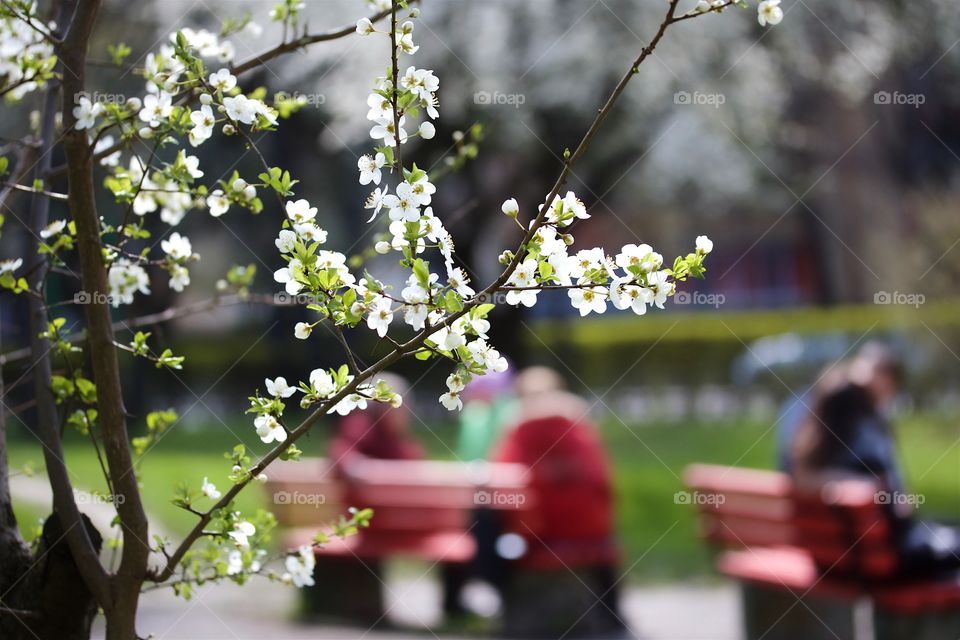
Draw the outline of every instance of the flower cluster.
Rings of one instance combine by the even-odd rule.
[[[55,30],[55,24],[49,23],[45,24],[38,14],[38,3],[34,1],[20,0],[13,2],[5,2],[0,10],[0,94],[10,100],[19,100],[29,93],[44,86],[48,80],[52,78],[56,60],[51,42],[46,38]]]

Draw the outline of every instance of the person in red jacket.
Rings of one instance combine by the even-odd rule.
[[[513,428],[507,431],[495,451],[494,461],[526,464],[530,470],[530,485],[535,506],[533,511],[505,511],[503,517],[504,530],[517,534],[526,541],[527,549],[517,566],[533,569],[561,569],[582,570],[594,578],[591,588],[598,596],[604,608],[620,623],[616,583],[617,548],[614,537],[614,511],[610,464],[597,431],[588,416],[589,408],[583,400],[563,390],[563,381],[555,371],[535,366],[520,373],[517,383],[517,394],[520,405],[518,419]]]

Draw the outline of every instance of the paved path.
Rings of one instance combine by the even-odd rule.
[[[144,594],[138,626],[141,634],[152,634],[156,640],[462,640],[461,636],[448,635],[438,636],[429,628],[439,622],[439,588],[434,580],[413,581],[408,578],[388,579],[389,590],[395,595],[388,602],[390,622],[405,630],[370,630],[353,627],[305,625],[291,622],[296,603],[296,594],[292,588],[266,582],[252,583],[242,587],[234,585],[207,586],[197,590],[196,598],[188,602],[173,597],[167,590]],[[739,640],[739,612],[737,594],[731,585],[673,584],[628,589],[624,595],[623,609],[633,637],[639,640]],[[102,638],[102,625],[94,636]]]
[[[304,625],[293,622],[297,596],[294,588],[259,580],[242,587],[231,584],[203,586],[195,590],[195,597],[187,602],[173,596],[170,589],[149,592],[143,595],[138,628],[141,634],[150,634],[157,640],[441,640],[431,629],[440,623],[439,586],[433,579],[412,580],[408,574],[388,577],[388,620],[397,630],[370,630],[353,627]],[[623,598],[624,619],[631,627],[632,637],[642,640],[739,640],[739,606],[736,590],[730,585],[683,583],[660,586],[633,587],[625,590]],[[12,493],[19,499],[47,508],[51,502],[49,486],[41,478],[11,477]],[[112,507],[83,492],[77,498],[100,531],[107,531],[114,514]],[[102,618],[93,633],[95,638],[103,638]],[[476,605],[484,605],[483,592],[476,593]],[[443,635],[442,640],[459,640],[459,636]]]

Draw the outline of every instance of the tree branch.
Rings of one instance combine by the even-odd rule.
[[[515,258],[495,281],[465,304],[463,310],[448,315],[440,324],[426,327],[406,342],[395,347],[393,351],[355,376],[353,380],[317,408],[289,433],[286,441],[277,445],[254,465],[245,479],[231,487],[199,520],[176,549],[169,557],[167,565],[158,573],[148,577],[153,582],[164,582],[172,576],[178,564],[200,536],[204,535],[204,529],[216,511],[225,508],[252,480],[260,474],[292,444],[309,431],[312,426],[341,400],[355,391],[362,384],[408,355],[422,348],[427,339],[439,329],[448,326],[487,299],[504,285],[521,262],[525,246],[539,227],[543,225],[549,207],[544,206],[530,227]],[[569,176],[576,161],[583,155],[639,67],[654,50],[673,21],[678,0],[670,0],[667,13],[654,36],[621,79],[600,111],[574,152],[565,160],[563,169],[545,202],[549,205]]]
[[[47,258],[38,253],[40,241],[39,233],[48,224],[50,200],[40,194],[33,193],[30,202],[30,237],[27,251],[32,264],[29,270],[28,283],[30,290],[39,295],[29,296],[30,347],[34,362],[34,392],[37,404],[37,428],[44,447],[43,453],[53,496],[54,509],[61,519],[70,551],[88,588],[102,602],[110,603],[110,595],[107,574],[101,565],[94,545],[88,534],[77,505],[65,462],[60,438],[58,413],[50,385],[52,373],[49,342],[39,335],[47,327],[47,309],[43,295],[46,270],[42,268]],[[52,81],[44,93],[40,137],[39,160],[34,168],[34,177],[39,179],[50,166],[56,133],[56,119],[59,87]],[[63,24],[69,14],[67,2],[61,2],[57,24]],[[62,76],[69,76],[63,70],[65,63],[59,60],[58,66]]]
[[[285,42],[269,50],[254,56],[232,67],[232,73],[237,75],[263,65],[273,59],[315,43],[333,40],[348,36],[356,32],[356,22],[332,30],[311,35],[305,35],[289,42]],[[368,17],[372,23],[376,23],[391,14],[391,9],[386,9]],[[412,5],[417,0],[411,0]]]

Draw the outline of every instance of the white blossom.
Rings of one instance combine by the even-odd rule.
[[[406,143],[407,138],[407,134],[403,127],[405,123],[405,116],[399,117],[399,130],[396,129],[394,120],[391,113],[388,117],[380,118],[370,132],[370,137],[376,140],[383,139],[385,147],[395,147],[397,142],[397,132],[399,131],[400,144]]]
[[[109,135],[104,135],[94,144],[94,154],[97,155],[113,147],[115,140],[113,136]],[[102,157],[99,162],[101,166],[105,166],[114,167],[118,166],[121,155],[121,151],[117,150]]]
[[[273,415],[260,415],[255,419],[254,423],[258,437],[265,443],[278,442],[284,442],[287,438],[287,434],[283,427]]]
[[[294,330],[295,337],[302,340],[306,340],[311,335],[313,328],[311,324],[303,322],[298,322],[295,326],[295,332]]]
[[[192,246],[190,240],[186,237],[177,232],[173,232],[168,239],[161,241],[161,247],[170,259],[179,261],[187,259],[192,256]]]
[[[634,284],[630,284],[630,278],[618,279],[613,280],[610,286],[609,295],[610,301],[614,307],[620,310],[624,310],[630,308],[636,315],[645,315],[648,305],[653,303],[654,297],[654,293],[651,289]]]
[[[669,272],[666,270],[662,270],[651,273],[647,276],[647,284],[654,294],[653,303],[662,310],[667,299],[674,291],[675,285],[669,281]]]
[[[366,185],[372,182],[376,185],[379,185],[381,178],[381,169],[384,165],[386,161],[384,154],[378,152],[375,156],[365,155],[361,156],[358,161],[358,168],[360,172],[359,183],[362,185]]]
[[[172,111],[172,98],[170,94],[166,92],[162,92],[158,94],[148,94],[144,99],[143,104],[143,108],[139,113],[139,118],[154,128],[159,126],[161,120],[167,119]]]
[[[568,295],[574,308],[578,309],[581,316],[585,316],[592,312],[603,314],[606,310],[606,292],[603,288],[594,286],[570,289]]]
[[[771,26],[779,24],[783,18],[783,11],[779,6],[781,0],[762,0],[758,6],[758,21],[761,26],[771,25]]]
[[[460,410],[464,407],[458,391],[450,391],[443,394],[439,397],[440,404],[450,411]]]
[[[214,217],[218,217],[226,213],[230,205],[229,199],[226,197],[221,189],[214,189],[206,199],[206,203],[210,213]]]
[[[301,223],[315,219],[317,211],[317,207],[311,207],[309,203],[306,199],[301,199],[294,201],[289,201],[284,205],[288,218],[295,223]]]
[[[216,73],[211,73],[208,82],[214,91],[218,91],[225,93],[237,86],[237,78],[231,73],[229,69],[218,69]]]
[[[288,555],[285,560],[285,567],[292,583],[297,587],[312,586],[315,584],[313,575],[315,566],[315,557],[312,549],[309,545],[304,545],[299,548],[297,553]]]
[[[0,274],[8,273],[12,273],[21,267],[24,261],[20,258],[10,259],[0,260]]]
[[[256,533],[256,529],[254,525],[246,521],[239,521],[235,523],[232,531],[228,532],[228,536],[233,539],[237,547],[246,548],[250,547],[248,538]]]
[[[201,492],[203,496],[211,499],[216,500],[220,498],[222,494],[216,487],[213,483],[209,482],[207,477],[204,477],[201,487]]]
[[[149,277],[141,265],[132,263],[125,258],[121,258],[110,267],[108,274],[109,296],[112,306],[117,307],[121,304],[132,304],[135,293],[150,294]]]
[[[98,102],[91,102],[89,98],[85,96],[80,96],[77,101],[77,105],[72,110],[72,114],[77,121],[75,126],[77,130],[92,129],[95,125],[95,121],[103,109],[103,105]]]
[[[178,292],[182,292],[190,283],[190,277],[188,269],[182,265],[174,264],[169,267],[170,273],[169,285],[171,289]]]
[[[272,397],[279,398],[289,398],[296,390],[295,388],[288,385],[286,379],[283,377],[278,377],[274,379],[265,378],[265,384],[268,392]]]
[[[388,195],[386,187],[382,188],[376,188],[367,198],[364,204],[364,209],[373,209],[373,212],[367,222],[372,222],[380,211],[384,204],[384,199]]]
[[[190,117],[191,121],[194,125],[189,134],[189,140],[192,146],[198,146],[211,137],[213,132],[213,128],[216,124],[216,120],[210,105],[203,105],[200,109],[191,113]]]
[[[539,265],[535,259],[530,258],[519,264],[508,281],[508,285],[516,287],[531,287],[536,286],[536,273]],[[533,307],[536,303],[539,291],[535,289],[527,289],[523,290],[509,290],[506,294],[506,300],[507,304],[516,306],[521,304],[527,307]]]
[[[428,140],[434,138],[436,133],[436,128],[430,121],[425,121],[420,124],[418,131],[422,139]]]
[[[288,229],[284,229],[279,232],[278,238],[275,240],[275,244],[281,253],[289,253],[294,250],[297,238],[297,234],[293,231]]]
[[[45,228],[41,230],[39,235],[43,239],[48,239],[61,233],[65,229],[67,224],[66,220],[60,219],[49,223]]]
[[[696,237],[696,248],[698,252],[705,255],[711,253],[713,249],[713,242],[706,236],[702,235]]]
[[[385,336],[393,319],[392,304],[390,300],[384,297],[379,297],[374,304],[368,315],[367,322],[367,326],[372,330],[376,331],[381,338]]]
[[[368,35],[374,32],[375,30],[373,23],[371,22],[369,18],[364,17],[357,21],[356,28],[356,33],[362,36]]]
[[[336,392],[337,387],[332,377],[328,371],[324,369],[314,369],[309,376],[309,381],[312,388],[318,396],[327,397]]]

